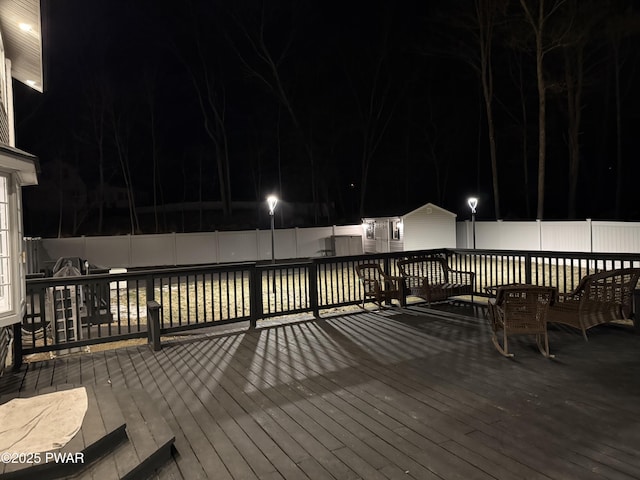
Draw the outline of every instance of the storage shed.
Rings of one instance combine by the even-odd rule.
[[[431,203],[427,204],[403,215],[383,217],[371,217],[363,219],[363,225],[364,251],[368,253],[380,253],[456,247],[456,214]]]

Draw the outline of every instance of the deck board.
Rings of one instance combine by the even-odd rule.
[[[538,353],[532,338],[512,339],[513,359],[504,359],[492,347],[485,319],[456,316],[454,307],[443,313],[416,305],[402,310],[389,310],[268,326],[254,330],[194,335],[189,339],[168,341],[158,353],[144,346],[57,358],[25,365],[21,371],[0,376],[1,400],[66,383],[96,385],[117,391],[125,387],[146,390],[176,436],[174,459],[153,478],[290,479],[445,479],[466,478],[489,479],[640,478],[640,432],[634,425],[640,411],[640,336],[621,328],[605,326],[590,330],[589,341],[566,329],[550,330],[550,344],[556,360],[547,360]]]

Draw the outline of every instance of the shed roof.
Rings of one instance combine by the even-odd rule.
[[[402,214],[403,218],[418,214],[420,214],[424,212],[428,213],[428,209],[437,210],[438,212],[447,214],[455,218],[458,216],[454,213],[436,205],[432,203],[428,203],[418,208],[403,215]]]
[[[43,90],[42,39],[42,31],[40,11],[40,0],[0,0],[0,30],[6,58],[11,60],[13,78],[40,92]]]
[[[439,212],[451,215],[454,219],[458,215],[432,203],[427,203],[407,213],[403,214],[391,215],[387,215],[367,216],[363,218],[363,220],[384,219],[397,219],[421,213],[429,208],[437,210]]]

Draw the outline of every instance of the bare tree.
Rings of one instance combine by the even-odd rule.
[[[250,75],[255,78],[276,98],[287,113],[302,145],[306,153],[309,164],[310,183],[314,214],[314,222],[318,222],[319,216],[318,173],[311,138],[303,126],[293,102],[292,95],[284,80],[281,72],[283,64],[287,58],[291,46],[294,40],[294,29],[289,31],[279,49],[269,46],[267,39],[267,30],[269,26],[268,12],[263,1],[256,18],[251,19],[251,14],[245,11],[243,16],[237,15],[232,15],[244,41],[248,46],[248,52],[243,51],[237,42],[229,36],[226,37],[241,63]],[[255,24],[251,25],[253,19]]]
[[[549,21],[563,4],[567,0],[554,0],[545,6],[545,0],[519,0],[527,23],[530,25],[534,35],[535,45],[536,75],[538,95],[538,170],[537,209],[536,218],[542,220],[544,213],[545,179],[546,155],[546,91],[547,87],[544,74],[544,58],[549,51],[559,46],[558,38],[547,39]]]
[[[190,76],[197,98],[204,124],[204,129],[207,135],[214,145],[221,201],[223,214],[226,218],[230,217],[232,212],[231,201],[231,178],[226,113],[226,92],[222,76],[214,68],[215,61],[207,56],[212,45],[204,46],[200,36],[195,32],[193,38],[193,49],[197,57],[195,60],[189,60],[182,55],[177,47],[174,49]],[[194,29],[198,22],[194,19]]]
[[[494,205],[496,219],[501,219],[500,211],[499,186],[495,132],[495,125],[493,117],[493,99],[494,95],[493,72],[491,60],[493,38],[495,25],[502,6],[494,0],[474,0],[475,18],[477,24],[477,41],[479,49],[479,62],[477,66],[480,76],[487,120],[488,136],[490,151]]]
[[[470,34],[466,43],[462,38],[453,39],[448,43],[455,46],[453,51],[444,52],[446,55],[461,59],[477,73],[481,88],[487,127],[487,135],[489,147],[494,208],[496,218],[501,218],[499,181],[494,113],[494,82],[492,60],[493,45],[496,28],[505,14],[508,0],[474,0],[468,15],[464,14],[467,3],[463,1],[462,6],[456,4],[455,13],[449,14],[444,18],[444,22],[455,30]]]
[[[127,200],[130,220],[131,234],[139,233],[140,229],[136,208],[135,199],[135,192],[131,170],[131,162],[129,150],[132,126],[132,117],[130,112],[119,109],[115,102],[110,103],[109,116],[111,127],[111,132],[115,148],[127,194]]]
[[[100,234],[103,232],[104,220],[105,187],[107,172],[107,161],[106,157],[107,141],[107,87],[103,78],[97,75],[92,78],[85,79],[84,86],[84,90],[85,102],[89,109],[89,118],[90,132],[80,131],[76,132],[76,137],[82,142],[92,145],[96,150],[96,155],[98,175],[98,181],[95,199],[98,212],[97,233]]]
[[[624,166],[622,152],[622,113],[623,109],[622,100],[624,94],[621,76],[621,71],[626,59],[627,49],[624,48],[624,40],[640,33],[640,16],[631,7],[633,2],[625,0],[619,1],[613,1],[607,2],[611,10],[604,32],[611,46],[613,57],[613,63],[616,128],[616,178],[615,211],[616,218],[620,218],[622,214],[622,194],[623,190]],[[634,83],[630,82],[629,87],[635,87]]]
[[[158,209],[159,200],[164,205],[164,198],[162,184],[159,167],[159,157],[157,131],[156,106],[157,97],[156,94],[156,84],[157,78],[155,72],[147,74],[143,80],[144,96],[148,110],[148,123],[150,139],[152,170],[153,205],[155,234],[160,232]],[[164,226],[166,229],[166,215],[164,215]]]
[[[386,37],[380,49],[372,59],[373,63],[371,71],[357,64],[356,68],[366,72],[356,86],[353,75],[345,65],[344,70],[353,94],[357,109],[361,135],[360,168],[361,177],[360,184],[359,217],[364,218],[364,212],[369,172],[374,157],[387,130],[394,113],[398,101],[391,98],[391,79],[385,76],[385,68],[389,51]]]

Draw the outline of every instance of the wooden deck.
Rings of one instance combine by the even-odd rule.
[[[510,340],[515,359],[504,359],[491,345],[487,321],[432,313],[418,306],[403,310],[389,310],[272,326],[239,333],[216,334],[168,343],[156,354],[145,346],[69,357],[26,365],[21,372],[0,377],[0,394],[30,391],[62,383],[146,389],[176,436],[174,458],[153,478],[280,479],[550,479],[640,479],[640,336],[616,326],[591,329],[588,344],[578,333],[554,329],[549,338],[555,361],[542,358],[530,337]]]

